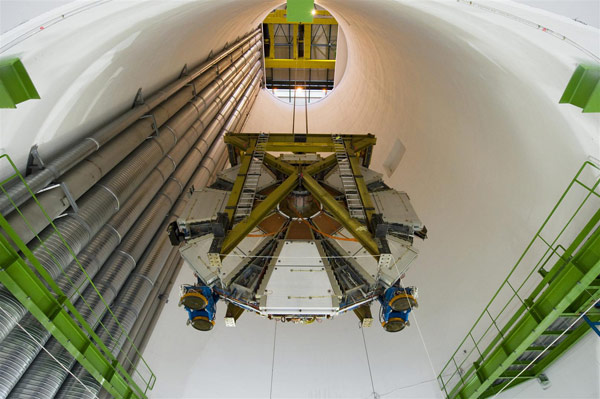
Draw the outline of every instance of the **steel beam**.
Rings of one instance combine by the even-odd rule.
[[[283,161],[268,153],[265,153],[264,160],[263,158],[264,163],[283,173],[287,175],[291,175],[297,173],[297,168]]]
[[[275,57],[275,25],[271,23],[268,24],[269,36],[270,43],[269,50],[269,55],[265,58],[274,59]]]
[[[367,220],[367,225],[371,227],[371,221],[373,216],[375,212],[375,208],[373,204],[371,196],[368,190],[361,172],[360,164],[357,156],[355,152],[346,145],[346,150],[354,178],[363,206]]]
[[[305,172],[301,176],[302,181],[304,186],[327,210],[333,214],[337,221],[343,225],[372,255],[379,255],[378,245],[373,238],[367,227],[362,224],[358,221],[350,216],[346,208],[340,205],[331,194],[328,193],[310,174]]]
[[[333,154],[307,167],[303,171],[305,175],[313,175],[318,173],[336,164],[337,160],[335,154]]]
[[[299,24],[299,22],[288,21],[286,15],[286,10],[275,10],[268,15],[264,21],[264,23],[271,24]],[[322,10],[316,10],[314,16],[313,20],[312,25],[337,25],[337,22],[329,12]],[[303,23],[301,24],[309,25],[309,23]]]
[[[260,203],[254,208],[249,216],[240,222],[226,234],[222,246],[221,254],[225,255],[232,251],[268,214],[272,210],[298,185],[298,174],[292,174],[284,181]]]
[[[293,35],[292,39],[293,51],[293,59],[295,62],[299,59],[298,52],[298,35],[299,25],[294,23],[293,28]],[[269,66],[266,66],[266,68],[270,68]],[[268,60],[271,61],[276,61],[274,60]],[[274,67],[271,66],[271,68],[274,68]],[[291,68],[293,67],[289,67],[287,68]]]
[[[243,155],[242,162],[232,189],[224,212],[228,215],[229,225],[232,225],[234,218],[238,202],[243,189],[243,188],[248,170],[253,157],[254,148],[256,141],[251,139],[250,146]]]
[[[324,69],[335,70],[335,60],[331,60],[309,59],[310,60],[296,58],[292,59],[275,59],[265,58],[265,68],[272,68],[295,69]],[[296,40],[294,40],[294,56],[298,57],[298,49]]]
[[[305,60],[313,58],[311,56],[312,41],[310,40],[312,39],[311,32],[312,32],[311,28],[311,24],[305,24],[304,27],[304,57],[303,57]]]

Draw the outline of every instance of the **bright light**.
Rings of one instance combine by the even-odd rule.
[[[316,10],[314,9],[311,11],[312,15],[316,15]]]
[[[323,88],[325,89],[322,89],[325,94],[327,91],[327,89]]]
[[[302,92],[303,88],[301,87],[297,87],[296,90],[298,92]]]

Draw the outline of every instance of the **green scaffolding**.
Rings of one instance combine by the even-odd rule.
[[[592,162],[585,162],[562,196],[500,287],[439,374],[438,381],[447,399],[489,397],[525,381],[538,377],[544,370],[587,333],[592,329],[583,319],[584,314],[593,322],[600,321],[600,202],[599,183],[600,166]]]

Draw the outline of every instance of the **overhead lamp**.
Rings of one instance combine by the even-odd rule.
[[[316,10],[314,9],[312,9],[311,13],[312,15],[316,15]]]

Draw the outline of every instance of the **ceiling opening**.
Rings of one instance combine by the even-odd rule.
[[[263,22],[263,26],[266,84],[266,89],[277,98],[285,102],[301,104],[317,101],[326,96],[334,88],[334,81],[338,32],[338,24],[334,17],[325,9],[316,5],[312,13],[314,22],[290,22],[285,4],[270,12]]]

